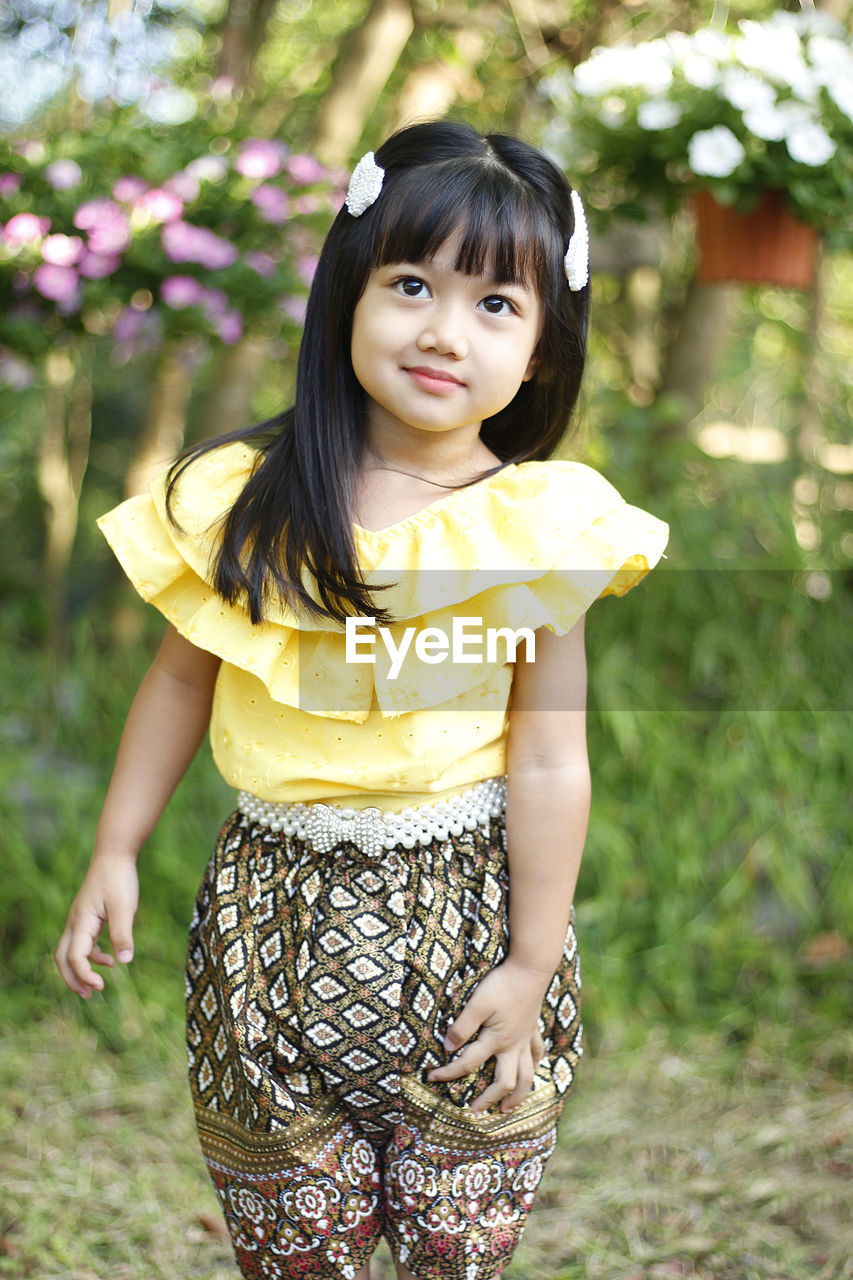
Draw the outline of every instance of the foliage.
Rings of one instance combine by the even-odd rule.
[[[742,21],[736,34],[710,27],[688,35],[679,31],[633,46],[622,44],[596,50],[572,71],[559,70],[541,82],[540,91],[557,113],[545,132],[547,145],[605,208],[640,217],[646,216],[648,204],[673,212],[685,190],[708,188],[722,204],[751,209],[766,189],[785,190],[792,208],[802,219],[834,234],[836,244],[849,243],[849,210],[853,189],[853,51],[843,26],[823,12],[810,10],[797,14],[777,12],[764,22]]]
[[[339,179],[307,154],[292,151],[283,141],[254,138],[237,125],[227,92],[209,100],[208,110],[181,128],[137,128],[131,112],[118,110],[74,138],[66,133],[0,145],[0,302],[0,378],[18,386],[28,381],[27,362],[41,358],[62,334],[107,336],[120,359],[171,339],[202,335],[216,343],[235,344],[245,327],[297,334],[321,236],[342,199]]]

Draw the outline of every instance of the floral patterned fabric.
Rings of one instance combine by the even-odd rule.
[[[408,851],[401,845],[370,858],[348,842],[322,856],[296,837],[274,832],[235,812],[225,823],[201,886],[191,927],[187,969],[187,1023],[190,1082],[205,1159],[221,1201],[240,1270],[245,1277],[355,1276],[385,1234],[394,1254],[421,1280],[486,1280],[501,1273],[516,1246],[555,1138],[558,1120],[581,1052],[578,955],[573,921],[567,934],[563,957],[543,1002],[539,1026],[547,1049],[528,1099],[510,1113],[474,1114],[465,1106],[491,1082],[494,1060],[462,1080],[428,1085],[426,1072],[447,1059],[441,1041],[477,984],[506,955],[508,879],[504,815],[491,819],[487,827]]]

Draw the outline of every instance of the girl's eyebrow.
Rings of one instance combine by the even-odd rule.
[[[497,292],[514,289],[527,294],[535,294],[536,290],[532,286],[521,280],[507,280],[501,281],[488,270],[479,275],[462,272],[455,272],[455,273],[466,276],[471,279],[479,279],[482,283],[483,287]],[[417,262],[406,260],[395,262],[387,262],[379,265],[375,270],[404,271],[410,271],[414,274],[434,267],[434,258],[426,258]]]

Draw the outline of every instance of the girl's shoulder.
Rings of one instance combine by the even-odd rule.
[[[170,503],[172,515],[187,536],[203,536],[229,511],[247,483],[259,456],[259,451],[246,443],[238,442],[216,447],[191,459],[177,468]],[[151,494],[158,508],[165,508],[168,471],[157,478],[151,486]]]
[[[508,493],[523,503],[538,503],[540,516],[545,508],[552,506],[559,510],[566,501],[574,508],[589,508],[602,505],[615,505],[623,500],[617,489],[604,475],[588,464],[572,460],[553,459],[544,461],[530,461],[517,464],[508,477]]]
[[[428,568],[497,569],[536,574],[574,551],[581,562],[599,562],[603,544],[625,547],[637,548],[653,563],[660,555],[666,542],[667,526],[650,513],[631,505],[601,473],[586,464],[564,459],[511,464],[476,484],[457,490],[401,523],[374,533],[357,529],[357,544],[362,567],[370,570],[412,570]]]

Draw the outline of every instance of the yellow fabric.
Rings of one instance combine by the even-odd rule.
[[[668,527],[649,513],[627,504],[603,476],[583,464],[561,461],[516,463],[475,485],[449,493],[415,515],[377,533],[353,526],[359,563],[369,585],[396,584],[373,598],[398,621],[387,630],[397,650],[407,627],[415,630],[395,677],[391,657],[378,632],[360,650],[376,657],[372,665],[347,660],[344,627],[275,605],[262,627],[253,627],[244,608],[223,603],[209,583],[220,523],[242,488],[258,455],[239,443],[215,450],[195,462],[180,479],[173,508],[179,528],[165,514],[165,477],[100,518],[98,524],[137,591],[193,643],[222,657],[211,719],[211,741],[217,766],[228,783],[271,801],[321,800],[399,808],[461,791],[478,780],[505,772],[508,704],[514,667],[501,643],[490,659],[475,639],[466,652],[483,651],[483,659],[428,663],[416,649],[417,635],[430,626],[451,637],[454,617],[476,618],[480,629],[543,627],[564,635],[598,596],[626,593],[658,562],[667,541]]]

